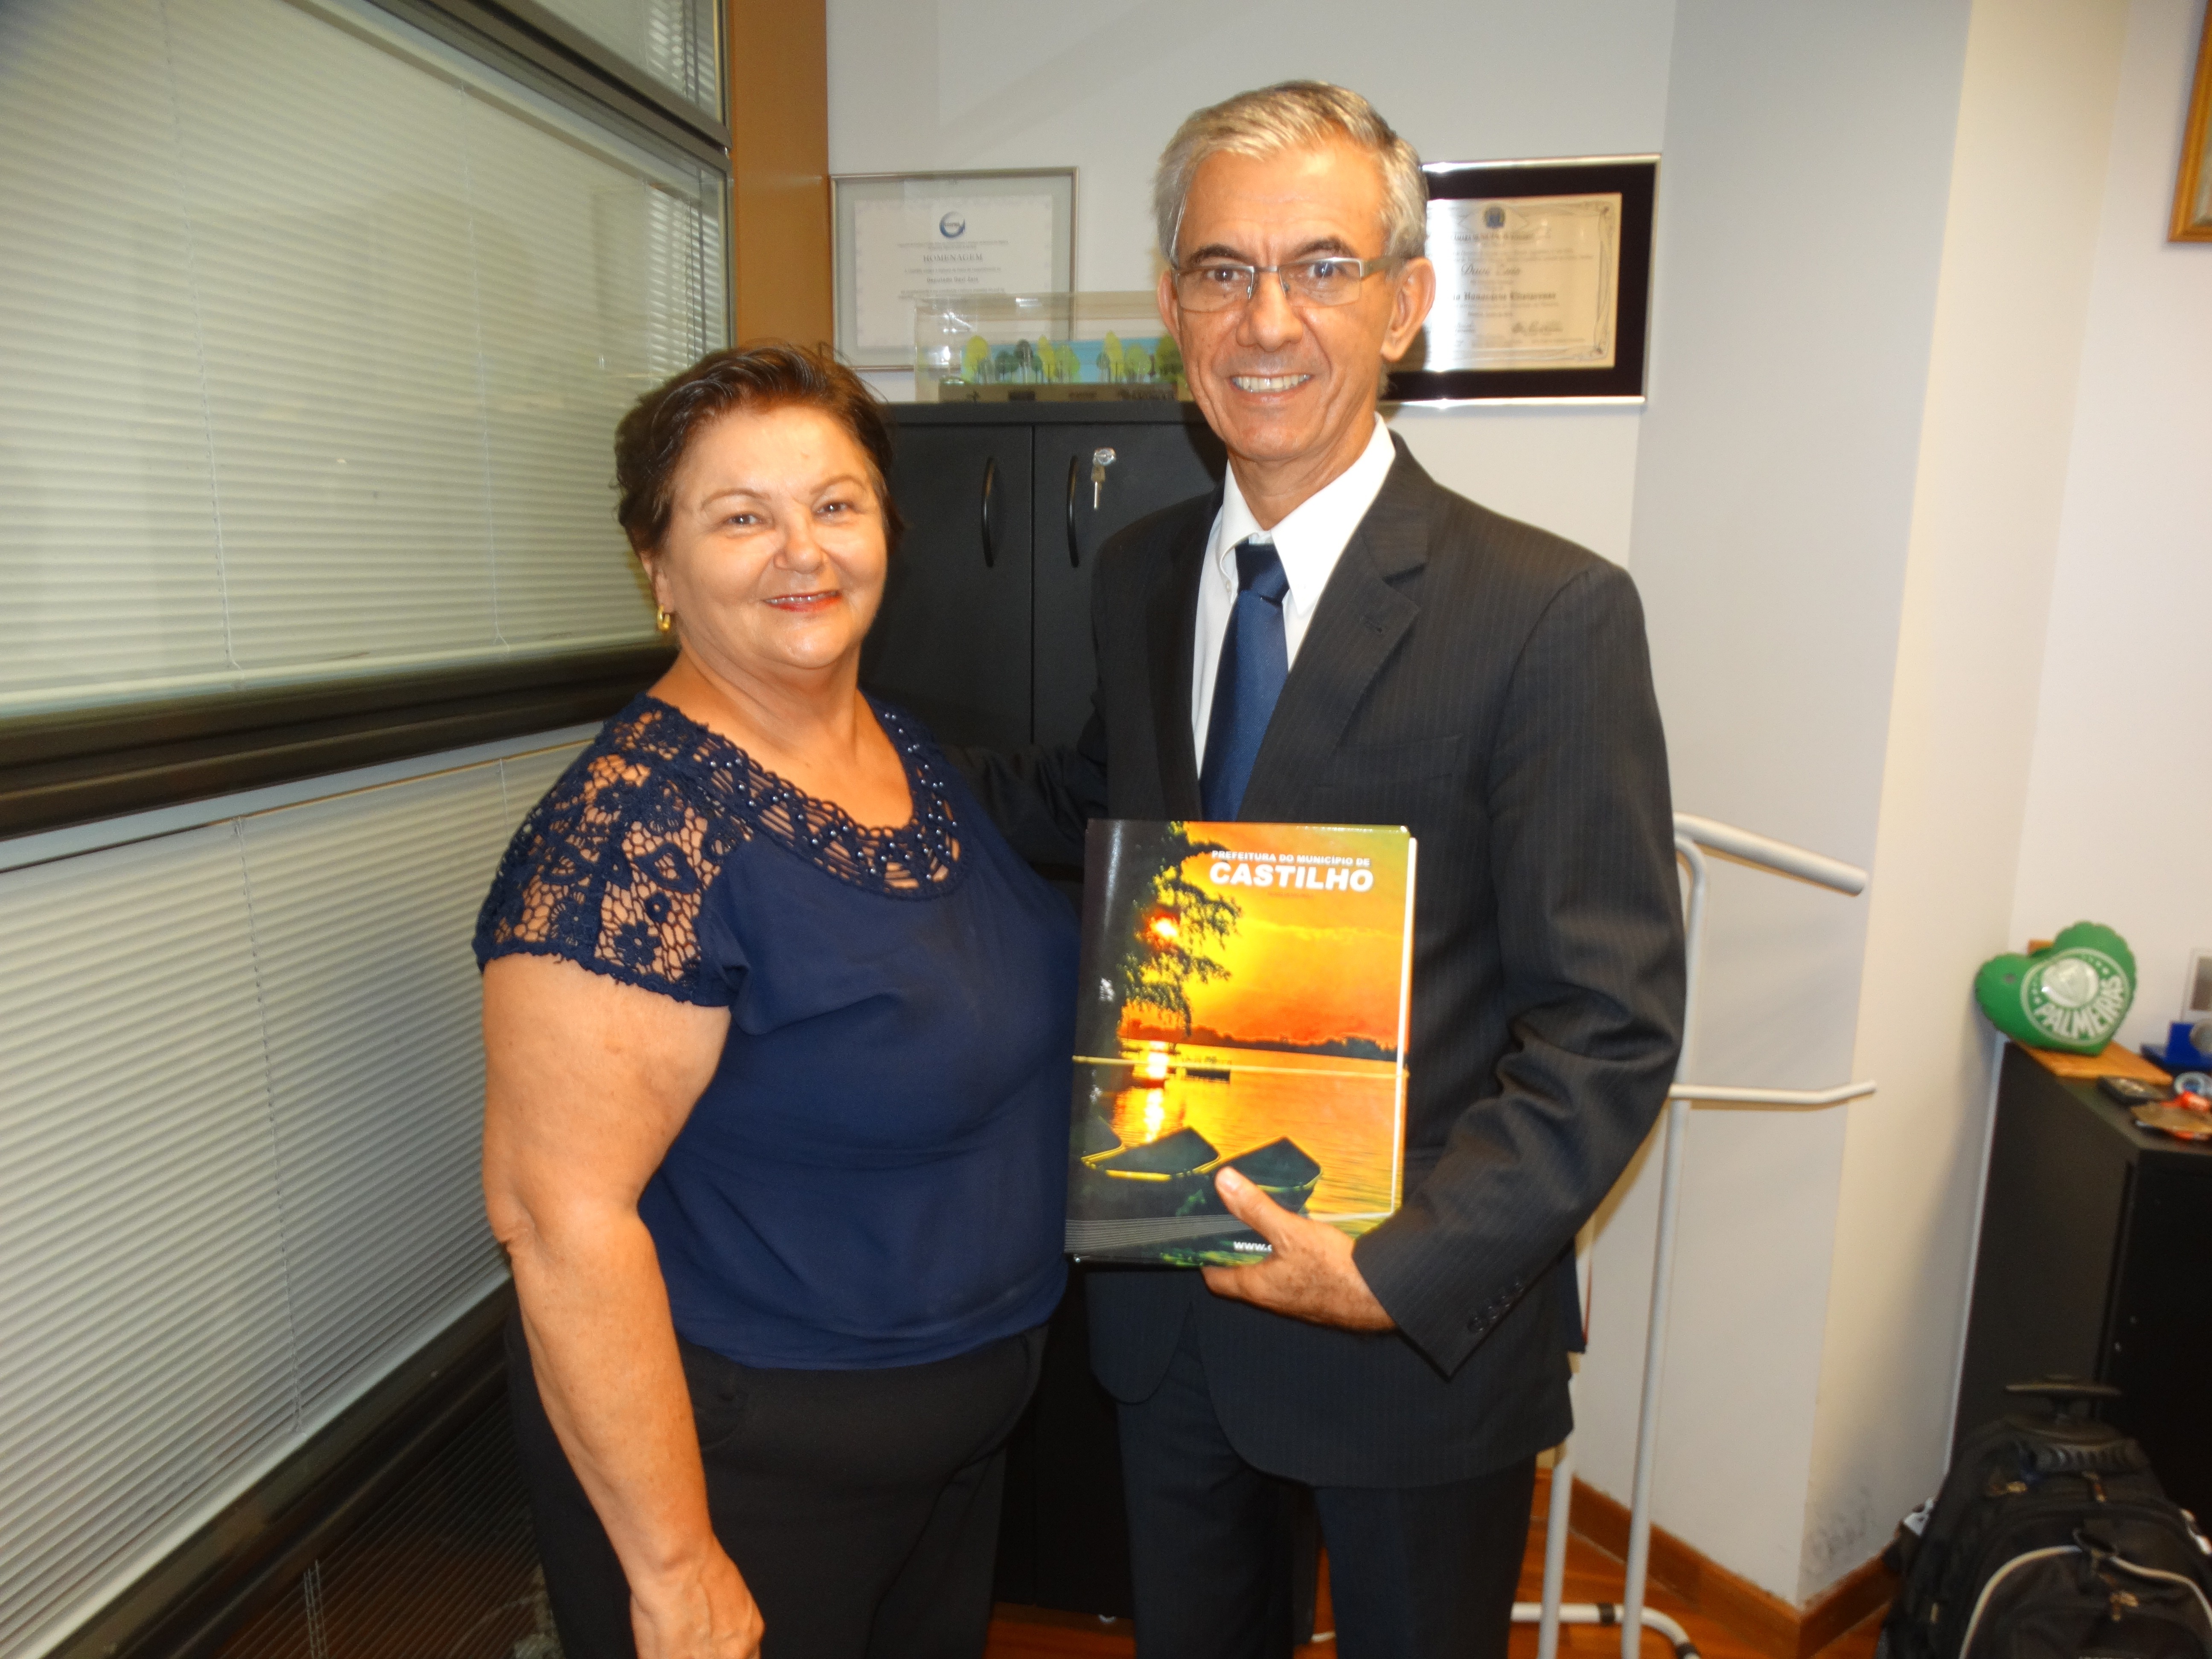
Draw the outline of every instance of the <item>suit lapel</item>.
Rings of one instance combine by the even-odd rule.
[[[1434,486],[1394,434],[1399,453],[1380,494],[1345,548],[1317,605],[1263,739],[1239,816],[1249,822],[1297,821],[1303,785],[1321,773],[1367,688],[1419,615],[1419,606],[1396,583],[1426,563],[1428,535],[1425,496]]]
[[[1192,727],[1191,692],[1199,583],[1214,515],[1194,516],[1160,562],[1147,597],[1145,635],[1148,644],[1151,696],[1163,799],[1170,818],[1198,818],[1203,811]]]

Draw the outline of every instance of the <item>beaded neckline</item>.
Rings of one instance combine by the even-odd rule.
[[[719,806],[836,878],[894,898],[927,899],[947,895],[959,884],[966,866],[939,761],[923,729],[908,715],[869,699],[869,704],[901,759],[909,793],[912,811],[908,822],[891,830],[862,826],[838,805],[813,796],[762,764],[739,744],[648,693],[642,694],[609,726],[608,733],[641,738],[647,721],[665,726],[688,740],[662,749],[683,772],[705,786]]]

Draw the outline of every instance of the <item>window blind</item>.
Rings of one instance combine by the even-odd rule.
[[[477,1176],[482,1078],[477,981],[468,945],[476,911],[513,825],[577,750],[571,743],[0,873],[0,1654],[40,1654],[479,1297],[504,1272],[483,1220]]]
[[[722,174],[594,125],[366,5],[331,0],[12,0],[0,13],[0,715],[489,660],[647,640],[652,615],[611,515],[611,428],[635,395],[726,339]]]
[[[720,118],[720,88],[716,70],[716,24],[713,0],[537,0],[539,6],[698,108]]]
[[[179,1507],[216,1471],[247,1462],[293,1431],[297,1420],[266,1075],[235,833],[220,827],[0,878],[0,937],[10,941],[0,984],[0,1652],[18,1653],[58,1609],[99,1582],[127,1544]]]
[[[508,831],[497,769],[480,768],[241,821],[240,827],[266,1045],[276,1174],[284,1216],[284,1256],[301,1410],[312,1414],[379,1353],[502,1266],[483,1219],[478,1172],[483,1070],[477,973],[467,934]]]

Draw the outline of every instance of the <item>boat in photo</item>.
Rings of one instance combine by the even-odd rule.
[[[1124,1219],[1227,1214],[1213,1181],[1222,1169],[1233,1167],[1285,1209],[1303,1212],[1322,1173],[1322,1166],[1287,1136],[1226,1158],[1197,1130],[1184,1127],[1151,1142],[1125,1146],[1102,1117],[1087,1118],[1077,1139],[1074,1179],[1081,1188],[1086,1216]]]

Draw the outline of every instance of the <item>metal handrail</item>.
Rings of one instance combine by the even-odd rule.
[[[1675,848],[1691,878],[1685,918],[1686,969],[1683,1046],[1667,1110],[1650,1303],[1639,1407],[1624,1600],[1619,1609],[1623,1659],[1640,1659],[1642,1627],[1659,1615],[1646,1615],[1652,1485],[1686,1125],[1693,1102],[1820,1109],[1871,1094],[1878,1085],[1868,1079],[1816,1091],[1685,1083],[1697,1011],[1710,870],[1706,850],[1781,875],[1808,881],[1851,896],[1863,893],[1870,878],[1864,869],[1735,826],[1691,814],[1675,815]],[[1565,1610],[1561,1601],[1572,1488],[1572,1437],[1558,1447],[1553,1465],[1541,1602],[1516,1605],[1515,1621],[1539,1623],[1538,1659],[1556,1659],[1560,1622],[1610,1622],[1615,1610],[1584,1603]]]
[[[1795,1091],[1680,1084],[1671,1086],[1668,1099],[1714,1103],[1764,1104],[1787,1107],[1817,1108],[1839,1103],[1875,1093],[1877,1085],[1872,1080],[1844,1085],[1820,1091]]]
[[[1852,896],[1863,893],[1869,881],[1869,873],[1863,869],[1766,836],[1695,815],[1676,813],[1674,820],[1678,848],[1685,838],[1698,846],[1778,873],[1810,881]]]

